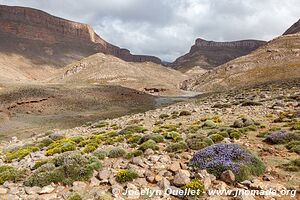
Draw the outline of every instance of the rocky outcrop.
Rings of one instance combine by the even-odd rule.
[[[178,58],[175,62],[170,65],[174,68],[185,72],[195,67],[199,67],[203,69],[212,69],[227,62],[236,58],[247,54],[261,46],[265,44],[265,41],[253,40],[247,40],[228,42],[221,42],[207,41],[203,39],[198,38],[195,43],[191,48],[190,52]]]
[[[285,31],[283,35],[293,34],[296,33],[300,32],[300,20],[297,21],[297,22],[292,25],[289,29]]]
[[[70,21],[50,15],[42,11],[34,9],[21,7],[15,7],[0,5],[0,40],[2,41],[8,38],[12,40],[15,38],[22,39],[28,41],[38,41],[48,48],[47,53],[50,54],[55,54],[53,47],[63,43],[64,48],[69,51],[72,50],[77,52],[82,50],[83,54],[82,56],[88,56],[98,52],[113,55],[126,61],[139,62],[149,61],[157,63],[161,63],[160,59],[152,56],[132,55],[128,49],[122,49],[107,42],[97,35],[89,25]],[[37,48],[33,44],[29,48]],[[12,47],[15,43],[11,43]]]
[[[282,36],[281,36],[267,43],[266,45],[247,55],[233,60],[205,73],[192,78],[183,82],[181,87],[182,89],[200,91],[222,91],[230,89],[253,86],[254,85],[280,81],[300,78],[300,33]]]

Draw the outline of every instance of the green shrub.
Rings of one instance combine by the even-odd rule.
[[[300,141],[293,141],[289,142],[286,146],[286,148],[292,152],[294,152],[300,154]]]
[[[48,150],[46,152],[46,156],[51,156],[55,154],[64,153],[62,152],[72,151],[76,150],[76,143],[74,141],[65,138],[65,139],[58,140],[53,142],[53,143],[48,146]]]
[[[27,175],[27,171],[23,169],[17,169],[11,166],[5,165],[1,166],[0,167],[0,185],[1,185],[6,181],[11,181],[15,182],[22,181],[26,176]]]
[[[95,151],[98,147],[99,145],[94,143],[90,143],[88,144],[87,144],[83,150],[84,153],[89,153]]]
[[[271,134],[271,132],[270,131],[266,131],[264,132],[260,132],[260,133],[255,136],[257,137],[264,138]]]
[[[107,122],[104,121],[100,122],[96,124],[95,124],[91,127],[96,128],[100,128],[108,126],[110,124]]]
[[[182,138],[180,134],[177,132],[173,131],[171,132],[167,132],[163,133],[163,135],[165,138],[166,139],[170,139],[174,142],[177,142],[182,140]]]
[[[137,143],[141,140],[142,136],[138,135],[134,135],[130,136],[127,140],[127,143],[132,144],[136,144]]]
[[[202,180],[196,179],[193,180],[189,183],[184,186],[184,189],[189,189],[191,191],[195,191],[195,196],[202,196],[204,194],[205,190],[204,184],[200,181]]]
[[[147,134],[149,135],[144,135],[140,140],[139,142],[140,144],[145,142],[149,140],[152,140],[156,142],[157,143],[162,143],[164,141],[164,137],[162,135],[158,134]]]
[[[216,133],[224,137],[224,138],[228,138],[231,136],[225,131],[220,131]]]
[[[70,194],[72,195],[68,196],[67,200],[82,200],[82,197],[77,193],[73,193],[75,194]]]
[[[51,160],[47,159],[43,159],[45,160],[40,160],[36,161],[34,166],[33,169],[37,169],[43,165],[49,162]]]
[[[41,150],[37,147],[33,146],[29,146],[25,147],[22,147],[16,150],[8,152],[5,155],[5,160],[6,162],[10,162],[15,159],[17,159],[19,161],[21,160],[28,155],[33,152],[35,152]]]
[[[138,174],[136,172],[129,170],[121,170],[116,174],[115,178],[116,176],[116,181],[120,183],[130,182],[137,178],[138,178]]]
[[[44,147],[48,147],[53,141],[53,140],[49,138],[46,138],[42,139],[40,142],[39,141],[37,146],[41,149]]]
[[[205,138],[204,136],[195,134],[193,135],[189,135],[186,140],[186,143],[190,149],[197,150],[204,148],[213,144],[213,141],[209,138]]]
[[[218,126],[211,120],[207,120],[207,122],[206,120],[202,126],[202,128],[211,129],[215,128]]]
[[[132,152],[126,154],[125,158],[128,159],[135,157],[141,156],[143,153],[144,152],[140,150],[136,150]]]
[[[53,158],[51,162],[43,165],[36,170],[34,172],[24,183],[27,186],[37,186],[42,187],[48,185],[52,183],[61,183],[65,184],[70,185],[75,181],[88,181],[92,176],[94,170],[98,170],[101,166],[100,162],[97,158],[88,156],[84,156],[79,152],[66,152],[59,155]]]
[[[69,139],[73,141],[76,143],[77,144],[78,144],[84,140],[85,139],[81,136],[76,136]]]
[[[291,161],[287,163],[282,165],[283,169],[285,169],[287,171],[299,172],[300,170],[300,158],[298,158],[296,159]]]
[[[183,152],[187,150],[188,148],[187,144],[185,142],[181,141],[182,142],[173,143],[169,144],[166,148],[166,151],[169,152]]]
[[[291,128],[291,130],[300,130],[300,122],[296,122]]]
[[[230,138],[238,140],[239,138],[240,140],[241,134],[240,133],[236,131],[237,132],[234,132],[230,133]]]
[[[262,105],[262,103],[253,101],[246,101],[242,103],[241,106],[258,106]]]
[[[110,150],[108,154],[108,157],[113,158],[123,157],[126,153],[126,151],[124,149],[120,148],[114,148]]]
[[[103,150],[97,150],[93,152],[93,155],[99,159],[100,160],[104,160],[107,156],[108,158],[108,152]]]
[[[187,116],[191,115],[191,112],[189,111],[184,110],[180,112],[179,115],[180,116]]]
[[[137,133],[143,133],[148,130],[142,126],[136,125],[131,125],[129,126],[128,126],[122,130],[118,132],[120,133],[117,134],[122,135]]]
[[[142,151],[144,151],[148,149],[157,150],[159,149],[155,141],[150,139],[151,140],[148,140],[140,145],[138,149]]]
[[[177,131],[177,129],[181,126],[174,124],[164,124],[166,125],[162,125],[160,128],[164,129],[168,132]]]
[[[222,135],[216,134],[211,135],[210,137],[213,141],[214,143],[218,143],[224,140],[224,137]]]

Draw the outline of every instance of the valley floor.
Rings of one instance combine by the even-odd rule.
[[[299,199],[300,181],[299,149],[300,111],[300,81],[279,84],[272,84],[249,89],[210,94],[203,94],[196,99],[136,114],[131,114],[116,118],[104,120],[71,129],[51,131],[22,140],[15,138],[9,142],[2,142],[0,146],[2,153],[0,161],[2,165],[12,166],[16,175],[7,177],[0,172],[0,198],[9,199],[71,199],[80,196],[84,199],[112,199],[114,195],[119,199],[151,199],[146,196],[141,196],[139,191],[148,188],[155,190],[170,188],[175,191],[185,187],[194,188],[201,188],[197,182],[198,178],[207,192],[199,199],[272,199],[272,196],[242,196],[238,197],[208,194],[212,189],[237,191],[238,189],[267,191],[271,188],[277,192],[275,199]],[[195,153],[202,150],[210,145],[236,144],[248,150],[261,159],[266,168],[264,172],[257,176],[248,176],[247,180],[239,181],[231,174],[226,178],[218,177],[214,172],[192,168],[189,164]],[[188,198],[175,195],[159,195],[152,199],[181,199]],[[51,172],[61,172],[65,184],[57,183],[62,181]],[[272,140],[274,135],[289,135],[289,137]],[[70,165],[75,158],[82,160],[82,165],[78,164]],[[17,175],[21,168],[26,171],[26,177]],[[132,194],[123,196],[119,193],[127,190],[131,190]],[[280,191],[298,192],[284,195],[278,195]],[[95,170],[88,173],[84,173],[88,169]],[[77,167],[83,174],[78,175]],[[209,144],[203,141],[213,141]],[[85,158],[90,161],[85,163]]]

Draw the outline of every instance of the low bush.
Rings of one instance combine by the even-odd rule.
[[[48,150],[46,152],[46,156],[51,156],[55,154],[58,154],[69,151],[73,151],[76,150],[76,143],[74,141],[64,138],[66,139],[63,139],[55,141],[48,146]]]
[[[17,149],[13,151],[10,151],[5,154],[5,162],[11,162],[16,159],[16,160],[20,161],[21,160],[28,155],[33,152],[35,152],[41,150],[37,147],[33,146],[24,146],[26,147],[22,147]]]
[[[148,149],[157,150],[159,149],[156,142],[150,139],[151,140],[148,140],[140,145],[138,149],[142,151],[144,151]]]
[[[108,154],[108,157],[112,158],[116,158],[125,156],[126,155],[126,151],[124,149],[120,148],[114,148],[110,150]]]
[[[177,153],[186,151],[188,148],[187,144],[185,142],[181,141],[182,142],[173,143],[169,144],[166,148],[166,151],[169,152],[175,152]]]
[[[107,156],[108,158],[108,152],[103,150],[97,150],[93,152],[93,155],[99,159],[100,160],[104,160]]]
[[[208,172],[213,174],[218,177],[226,170],[231,170],[236,176],[236,180],[239,181],[245,180],[250,178],[250,176],[258,176],[264,173],[265,167],[263,163],[255,156],[247,150],[237,144],[217,144],[205,148],[197,152],[193,157],[190,163],[191,166],[202,169],[206,169]]]
[[[116,174],[115,178],[116,176],[116,181],[120,183],[124,183],[133,181],[134,179],[138,178],[138,174],[136,172],[129,170],[121,170]]]
[[[201,180],[197,179],[195,179],[193,180],[189,183],[184,186],[184,187],[182,188],[187,189],[191,191],[195,191],[195,195],[192,196],[201,196],[205,193],[205,189],[204,185]]]
[[[15,182],[22,181],[26,176],[28,171],[24,169],[18,169],[14,167],[6,165],[2,165],[1,167],[0,165],[0,185],[1,185],[6,181],[10,181]]]

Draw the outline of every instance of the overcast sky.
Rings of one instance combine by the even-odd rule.
[[[100,36],[109,42],[121,47],[130,49],[132,53],[139,54],[147,54],[157,56],[164,60],[171,61],[177,57],[189,51],[196,38],[200,37],[207,40],[228,41],[246,39],[254,39],[269,40],[281,34],[289,27],[300,18],[300,0],[0,0],[0,4],[24,6],[36,8],[43,10],[57,16],[71,20],[90,24]]]

